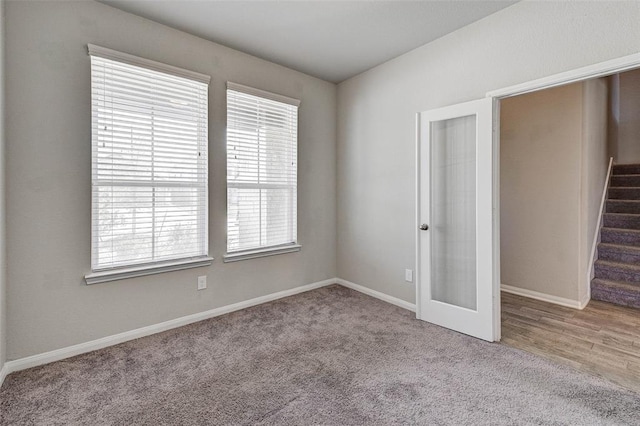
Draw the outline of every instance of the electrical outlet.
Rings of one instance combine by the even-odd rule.
[[[409,269],[405,269],[405,281],[409,282],[413,282],[413,271]]]
[[[198,278],[197,285],[197,289],[199,290],[203,290],[207,288],[207,276],[199,276]]]

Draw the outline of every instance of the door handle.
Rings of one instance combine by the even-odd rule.
[[[421,230],[425,231],[429,229],[429,226],[427,224],[424,224],[420,225],[420,230]]]

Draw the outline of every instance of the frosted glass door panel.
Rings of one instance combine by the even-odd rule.
[[[431,299],[437,301],[473,310],[477,310],[476,239],[476,115],[467,116],[438,121],[431,123],[431,221],[430,225],[431,239]]]

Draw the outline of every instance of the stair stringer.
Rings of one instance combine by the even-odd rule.
[[[598,221],[593,239],[589,261],[589,266],[587,270],[586,285],[587,291],[580,304],[582,309],[587,305],[591,298],[591,284],[595,276],[595,261],[597,260],[598,254],[597,250],[601,240],[601,232],[603,225],[603,217],[606,205],[608,189],[611,183],[612,170],[614,157],[610,157],[604,186],[601,199],[599,215],[598,216]]]

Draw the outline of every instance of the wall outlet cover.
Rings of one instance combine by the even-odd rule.
[[[197,284],[197,288],[198,290],[202,290],[207,288],[207,276],[199,276],[198,279]]]
[[[413,271],[409,269],[405,269],[405,281],[409,282],[413,282]]]

